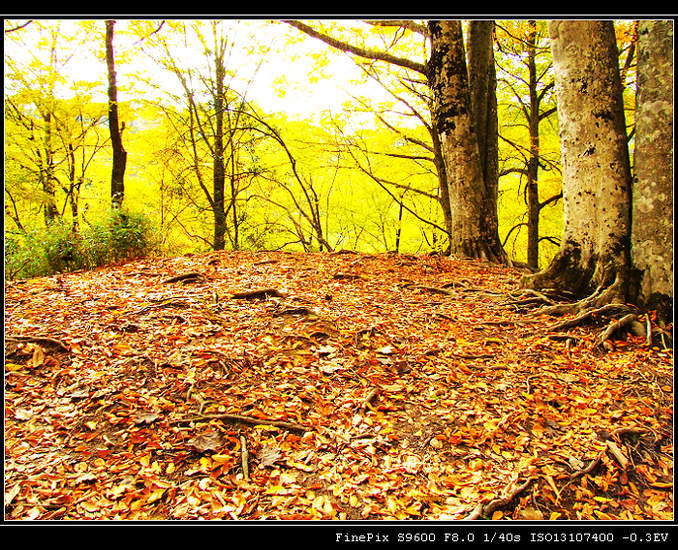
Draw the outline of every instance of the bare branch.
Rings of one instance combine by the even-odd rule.
[[[429,37],[429,32],[427,27],[412,20],[365,20],[364,22],[373,26],[388,27],[400,27],[419,34],[425,37]]]
[[[426,65],[403,58],[392,55],[386,52],[370,50],[353,45],[330,36],[318,31],[307,25],[298,21],[288,20],[283,21],[314,38],[318,39],[335,48],[345,52],[351,53],[360,57],[382,61],[413,70],[426,75]]]

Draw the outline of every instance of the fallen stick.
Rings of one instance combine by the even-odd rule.
[[[228,422],[241,423],[253,425],[261,425],[259,424],[269,425],[295,432],[303,433],[311,430],[304,426],[298,424],[281,421],[258,418],[254,417],[231,414],[223,414],[200,414],[195,416],[182,418],[175,420],[174,423],[194,422],[216,420],[223,420]]]
[[[591,461],[588,466],[584,468],[574,472],[569,476],[571,480],[581,476],[589,473],[593,471],[599,464],[606,449],[602,449],[599,453],[596,458]]]
[[[615,458],[616,458],[623,470],[627,469],[629,465],[629,460],[625,456],[619,447],[612,441],[608,440],[606,443],[607,447],[611,452]]]
[[[249,464],[248,466],[249,454],[247,448],[246,441],[245,437],[241,435],[240,437],[241,449],[241,461],[244,479],[249,481]]]

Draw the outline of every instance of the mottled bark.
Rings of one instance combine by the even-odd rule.
[[[636,137],[634,155],[633,205],[631,254],[633,264],[637,271],[637,283],[634,293],[639,305],[657,310],[665,320],[671,318],[673,298],[673,220],[672,216],[673,184],[673,21],[640,21],[638,30],[639,36],[636,117]]]
[[[585,307],[613,301],[625,302],[628,282],[630,223],[630,203],[631,181],[614,24],[610,21],[567,20],[549,22],[554,66],[563,172],[564,229],[561,247],[547,270],[523,278],[523,286],[540,289],[551,288],[565,289],[581,297],[588,296],[579,306]]]
[[[428,80],[434,95],[435,129],[439,136],[448,180],[451,216],[450,251],[451,255],[478,258],[502,262],[506,261],[506,255],[499,240],[496,213],[496,195],[492,196],[486,188],[471,101],[463,40],[460,20],[429,21],[431,41],[431,55],[428,65]]]

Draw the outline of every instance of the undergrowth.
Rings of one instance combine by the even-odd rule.
[[[28,230],[24,234],[5,238],[5,278],[9,280],[51,275],[62,272],[70,272],[82,269],[91,269],[124,261],[143,258],[151,254],[155,248],[155,238],[153,228],[149,218],[143,214],[117,209],[108,213],[106,217],[75,231],[70,223],[65,220],[54,220],[49,226]]]

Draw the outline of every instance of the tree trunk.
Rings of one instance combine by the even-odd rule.
[[[474,125],[476,133],[486,195],[488,199],[488,222],[498,221],[497,208],[498,186],[498,121],[496,87],[496,73],[493,46],[494,21],[472,20],[469,24],[468,54],[469,64],[468,69],[470,94]]]
[[[527,265],[537,270],[539,266],[539,226],[540,210],[538,190],[539,146],[539,123],[540,119],[539,100],[537,89],[536,52],[536,21],[528,21],[529,29],[527,43],[529,82],[529,114],[530,154],[527,169],[527,192],[528,228]]]
[[[657,310],[665,322],[671,318],[673,298],[673,221],[672,217],[673,183],[673,21],[640,21],[639,26],[639,52],[637,72],[636,135],[634,163],[632,233],[631,256],[637,275],[633,292],[639,306]]]
[[[108,82],[108,119],[113,155],[111,179],[111,199],[112,207],[118,207],[122,204],[124,197],[124,174],[126,166],[127,154],[122,144],[122,133],[119,122],[116,79],[113,44],[114,25],[116,21],[106,20],[106,55]]]
[[[449,185],[446,172],[445,163],[442,152],[442,146],[440,142],[440,137],[435,130],[437,123],[435,109],[433,105],[430,107],[432,119],[432,126],[433,130],[431,134],[433,146],[434,158],[438,180],[439,194],[439,200],[443,214],[444,221],[448,244],[445,251],[446,256],[451,253],[452,233],[452,216],[450,204]]]
[[[224,88],[225,70],[223,62],[223,51],[216,43],[217,49],[215,53],[215,87],[213,93],[213,97],[215,120],[215,132],[213,150],[213,199],[214,229],[213,246],[214,250],[223,250],[225,246],[226,223],[225,206],[225,170],[223,128],[224,106]]]
[[[431,40],[431,55],[428,65],[428,79],[434,95],[435,130],[439,135],[449,186],[451,218],[450,251],[452,255],[503,262],[507,259],[498,237],[496,210],[496,193],[493,197],[486,188],[472,108],[460,20],[429,21]]]
[[[549,22],[554,66],[563,172],[564,229],[561,247],[548,268],[541,272],[523,278],[523,286],[539,289],[564,289],[580,297],[590,296],[577,305],[577,309],[613,302],[625,302],[627,293],[629,258],[631,179],[614,27],[611,21],[568,20]]]
[[[56,202],[55,189],[54,183],[55,179],[55,170],[52,140],[52,117],[50,111],[45,111],[42,116],[44,125],[44,151],[45,157],[41,167],[40,177],[42,181],[42,189],[44,193],[44,217],[46,226],[49,226],[59,215]]]

